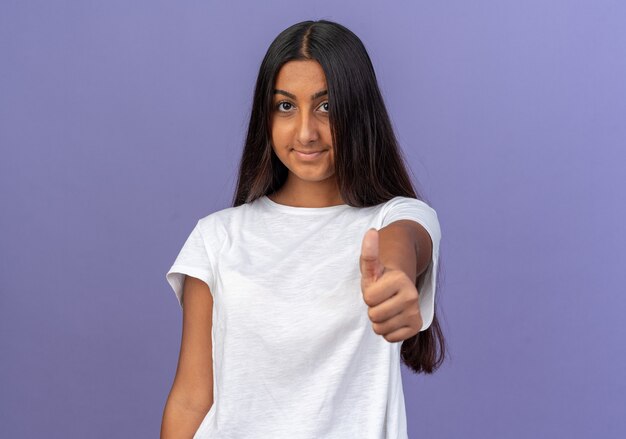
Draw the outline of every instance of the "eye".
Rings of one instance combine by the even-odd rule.
[[[275,105],[275,108],[280,112],[288,112],[293,106],[293,104],[287,101],[281,101]],[[325,107],[323,112],[328,114],[329,110],[329,107],[328,109],[329,102],[325,101],[317,108],[321,108]]]
[[[278,112],[283,112],[285,111],[281,111],[281,107],[283,109],[285,108],[280,106],[282,105],[285,105],[290,106],[286,109],[289,110],[292,105],[290,102],[285,101],[281,101],[276,105],[276,109],[280,111]]]

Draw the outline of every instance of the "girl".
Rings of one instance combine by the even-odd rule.
[[[289,439],[348,438],[408,438],[400,360],[415,372],[431,373],[443,363],[445,344],[434,310],[441,231],[435,210],[417,196],[408,175],[366,50],[357,35],[338,23],[322,20],[301,22],[283,30],[271,44],[260,66],[248,131],[241,161],[233,205],[199,219],[166,276],[183,311],[183,332],[176,376],[164,410],[161,437]]]

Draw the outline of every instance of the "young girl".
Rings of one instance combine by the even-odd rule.
[[[164,410],[161,437],[282,439],[357,438],[361,439],[408,438],[400,360],[415,372],[432,373],[444,360],[445,343],[434,310],[441,233],[436,211],[416,195],[400,153],[369,56],[359,38],[342,25],[326,20],[300,22],[284,30],[271,44],[260,66],[233,205],[199,219],[166,276],[183,310],[183,334],[176,376]]]

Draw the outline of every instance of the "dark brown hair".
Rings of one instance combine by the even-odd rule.
[[[328,90],[329,118],[335,156],[335,172],[341,196],[346,204],[356,207],[366,207],[380,204],[396,196],[412,197],[425,201],[415,189],[410,178],[381,94],[370,58],[361,40],[350,30],[335,22],[324,20],[299,22],[282,31],[270,45],[261,63],[254,92],[247,134],[240,163],[233,206],[238,206],[274,192],[286,182],[288,171],[271,148],[270,120],[272,109],[272,92],[276,76],[283,64],[293,60],[316,60],[324,70]],[[403,362],[416,373],[431,373],[442,364],[445,356],[445,340],[435,312],[434,320],[427,329],[402,342],[401,355]],[[441,264],[438,264],[437,283],[439,285]]]

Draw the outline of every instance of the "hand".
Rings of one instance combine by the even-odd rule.
[[[385,268],[379,260],[379,239],[378,230],[371,228],[365,234],[363,239],[360,259],[361,287],[363,298],[368,307],[368,315],[372,323],[372,327],[375,333],[381,335],[389,342],[398,342],[410,338],[419,332],[423,323],[418,302],[419,294],[415,285],[407,275],[401,270]]]

